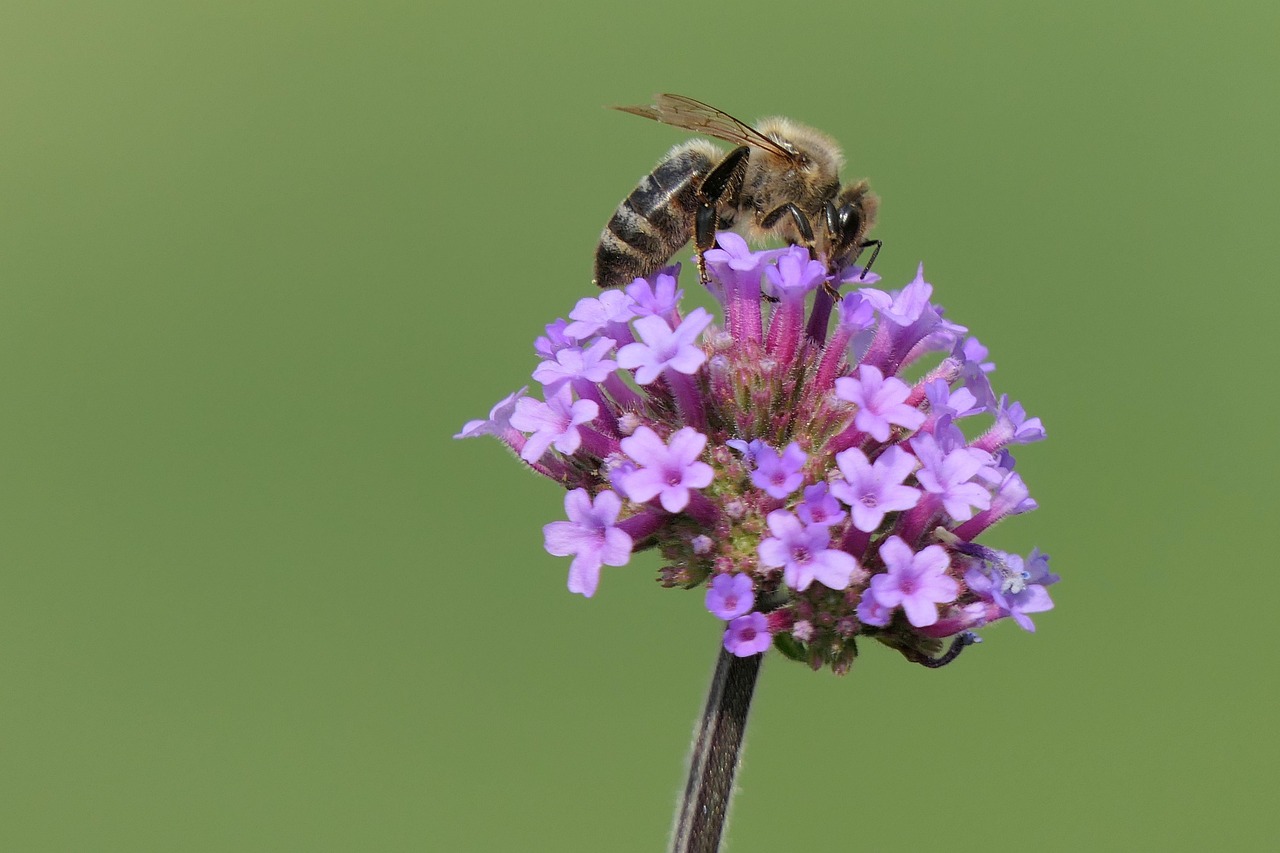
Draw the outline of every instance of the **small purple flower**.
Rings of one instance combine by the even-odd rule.
[[[890,624],[894,608],[882,604],[867,590],[863,595],[855,611],[857,619],[864,624],[880,627],[886,627]]]
[[[953,602],[959,594],[960,588],[956,580],[946,573],[951,561],[946,550],[940,545],[929,545],[916,554],[899,536],[891,536],[880,546],[879,555],[889,571],[872,576],[868,591],[863,595],[873,597],[880,606],[890,608],[902,607],[911,625],[921,627],[932,625],[938,620],[937,604]]]
[[[996,422],[989,431],[988,435],[984,435],[977,443],[985,449],[992,449],[1009,444],[1026,444],[1042,440],[1047,436],[1039,418],[1028,418],[1022,405],[1017,402],[1009,403],[1008,395],[1001,395],[997,407]]]
[[[511,424],[515,429],[532,433],[520,454],[526,462],[537,462],[551,445],[563,454],[570,455],[579,449],[582,439],[578,427],[593,420],[598,415],[598,404],[590,400],[572,400],[570,389],[566,386],[543,402],[530,398],[522,398],[516,401],[516,409],[510,420]]]
[[[845,294],[841,299],[838,307],[837,322],[839,328],[852,334],[869,329],[875,324],[875,305],[861,294],[856,292]]]
[[[841,505],[831,493],[828,483],[822,482],[804,488],[803,501],[796,506],[796,511],[801,520],[807,525],[813,526],[830,527],[843,521],[846,515]]]
[[[600,566],[624,566],[629,560],[633,543],[630,536],[615,525],[622,505],[620,498],[613,491],[602,491],[593,501],[585,489],[580,488],[569,492],[565,499],[565,511],[570,520],[552,522],[544,526],[544,544],[547,551],[554,556],[574,556],[569,572],[568,587],[570,591],[592,597],[598,585]]]
[[[568,324],[566,320],[560,318],[545,327],[546,335],[535,338],[535,352],[545,360],[551,360],[555,358],[555,353],[565,347],[577,345],[577,340],[566,335],[564,331]]]
[[[994,362],[985,361],[989,354],[989,349],[980,343],[976,337],[971,336],[964,339],[956,346],[954,355],[959,356],[962,361],[973,365],[974,369],[986,374],[993,372],[996,368]]]
[[[743,460],[748,466],[755,468],[757,457],[763,449],[773,450],[760,439],[754,439],[749,442],[741,439],[731,439],[726,442],[726,445],[742,454]]]
[[[921,491],[902,484],[918,465],[917,459],[895,445],[890,447],[872,464],[859,448],[851,448],[836,454],[835,460],[844,478],[831,483],[832,494],[851,507],[854,528],[867,533],[877,530],[888,512],[909,509],[917,504],[921,496]]]
[[[890,425],[895,424],[912,431],[924,423],[925,414],[905,402],[912,390],[903,381],[895,377],[885,378],[880,369],[864,363],[859,369],[857,378],[843,377],[836,380],[836,393],[839,398],[855,404],[858,408],[854,422],[856,427],[881,442],[889,441]]]
[[[847,588],[854,576],[862,571],[856,559],[846,552],[828,548],[831,538],[827,528],[819,526],[806,526],[791,513],[785,510],[776,510],[768,514],[767,523],[772,536],[759,542],[758,553],[761,564],[768,567],[783,568],[786,585],[798,591],[804,591],[815,580],[831,589],[839,590]]]
[[[937,495],[949,515],[956,521],[965,521],[973,516],[973,507],[984,511],[991,506],[991,494],[985,487],[973,481],[974,477],[991,464],[991,456],[981,451],[963,447],[945,452],[932,435],[923,434],[911,439],[911,447],[923,466],[916,475],[917,480],[927,492]]]
[[[965,581],[970,590],[985,600],[991,601],[1000,609],[1000,615],[1012,617],[1017,624],[1028,632],[1035,632],[1035,624],[1028,614],[1047,611],[1053,608],[1054,604],[1045,587],[1058,579],[1048,572],[1046,555],[1033,551],[1032,560],[1036,562],[1034,574],[1020,555],[986,549],[991,555],[988,559],[977,561],[965,573]]]
[[[604,357],[616,344],[611,338],[598,338],[586,349],[575,345],[563,347],[556,351],[554,359],[541,362],[531,376],[543,385],[547,394],[554,395],[567,383],[574,380],[584,380],[591,383],[601,383],[617,369],[617,362]]]
[[[618,364],[625,369],[636,369],[636,382],[642,386],[654,382],[667,368],[688,375],[696,373],[708,356],[695,343],[697,337],[712,321],[712,316],[702,308],[696,308],[673,330],[662,317],[648,316],[637,319],[633,324],[642,341],[623,346],[618,353]]]
[[[582,298],[568,316],[575,322],[570,323],[564,328],[563,333],[579,341],[584,341],[588,338],[602,331],[618,340],[629,339],[628,335],[610,335],[611,327],[624,327],[636,314],[631,297],[622,291],[614,290],[606,290],[597,298]]]
[[[747,657],[767,651],[773,639],[768,630],[767,618],[761,613],[755,612],[736,618],[728,624],[723,643],[725,649],[737,657]]]
[[[995,363],[983,361],[988,357],[988,349],[972,336],[956,344],[951,356],[961,363],[960,377],[963,384],[973,395],[982,408],[993,410],[998,406],[988,375],[995,370]]]
[[[936,379],[926,384],[925,389],[926,398],[929,402],[930,416],[935,417],[949,415],[953,418],[966,417],[980,413],[984,409],[977,405],[977,400],[965,386],[953,391],[944,379]]]
[[[687,426],[675,432],[666,443],[649,427],[641,426],[632,435],[621,440],[621,449],[641,467],[614,476],[629,500],[642,503],[659,496],[661,505],[669,512],[675,513],[683,511],[691,499],[691,490],[704,488],[712,482],[714,472],[710,465],[697,460],[708,442],[706,436]]]
[[[792,441],[780,454],[771,447],[763,445],[756,454],[755,461],[756,467],[751,476],[751,483],[776,499],[784,499],[794,492],[804,481],[803,470],[807,457],[798,444]]]
[[[827,272],[824,264],[810,258],[808,250],[798,246],[791,246],[779,256],[776,265],[765,267],[764,276],[769,285],[764,288],[768,295],[777,297],[785,301],[798,301],[821,284],[825,280]]]
[[[921,262],[915,279],[901,290],[892,294],[866,287],[861,291],[866,298],[874,303],[882,317],[899,326],[908,327],[920,320],[929,309],[932,286],[923,278],[923,265]]]
[[[705,598],[706,607],[715,616],[724,620],[733,620],[751,611],[755,601],[752,581],[750,575],[743,573],[731,575],[716,575],[709,584]]]
[[[525,386],[497,402],[491,409],[488,420],[476,420],[468,421],[459,433],[455,434],[453,438],[467,438],[488,435],[501,436],[508,430],[513,428],[510,421],[518,402],[529,389]]]
[[[704,257],[709,268],[715,271],[721,280],[731,279],[745,283],[749,286],[758,285],[763,269],[784,250],[769,250],[761,252],[753,252],[742,237],[732,232],[719,232],[717,236],[717,247],[705,252]]]
[[[653,277],[652,283],[646,278],[637,278],[623,290],[633,301],[632,307],[637,316],[653,315],[666,318],[674,315],[683,291],[677,288],[677,277],[679,273],[679,264],[658,271]]]
[[[885,322],[880,325],[876,339],[866,357],[870,363],[884,366],[891,373],[924,352],[950,349],[959,335],[967,331],[964,327],[945,320],[941,311],[929,301],[933,287],[924,279],[922,263],[914,280],[899,292],[892,294],[870,288],[864,288],[859,291],[875,304]]]

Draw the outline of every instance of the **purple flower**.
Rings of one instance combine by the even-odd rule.
[[[728,623],[723,643],[725,649],[738,657],[746,657],[766,651],[771,644],[772,638],[768,630],[767,618],[763,614],[756,612],[739,617]]]
[[[554,395],[567,383],[574,380],[584,380],[591,383],[603,383],[618,367],[617,362],[604,357],[616,344],[611,338],[599,338],[585,349],[576,345],[563,347],[556,351],[554,360],[542,361],[531,376],[543,385],[547,394]]]
[[[529,398],[522,398],[516,401],[516,409],[509,422],[515,429],[532,433],[520,454],[525,461],[532,463],[540,459],[550,446],[567,455],[573,454],[580,447],[582,440],[578,427],[593,420],[597,416],[599,409],[596,402],[588,400],[573,401],[569,387],[565,387],[544,402]]]
[[[843,521],[846,515],[841,505],[830,492],[830,487],[825,481],[805,488],[802,502],[796,506],[796,511],[801,520],[807,525],[830,527]]]
[[[805,526],[787,510],[776,510],[768,514],[767,521],[772,537],[764,539],[757,548],[761,565],[783,569],[785,584],[798,591],[804,591],[815,580],[829,588],[838,590],[847,588],[855,574],[861,572],[857,559],[845,552],[828,548],[830,537],[828,529],[820,526]]]
[[[882,317],[899,326],[908,327],[920,320],[929,309],[932,286],[923,278],[923,266],[921,262],[915,279],[901,290],[892,294],[866,287],[860,292],[875,305]]]
[[[705,599],[706,608],[718,618],[725,620],[733,620],[751,611],[755,603],[752,580],[748,574],[741,573],[732,575],[716,575],[709,583]]]
[[[689,427],[685,427],[672,434],[665,444],[651,428],[642,425],[633,435],[621,440],[622,450],[641,467],[616,476],[616,480],[630,500],[640,503],[659,497],[662,507],[672,513],[680,512],[690,503],[691,489],[701,489],[711,484],[714,472],[711,466],[698,460],[707,442],[706,436]]]
[[[1053,608],[1054,604],[1045,587],[1059,579],[1048,571],[1047,555],[1035,551],[1026,563],[1021,556],[983,548],[991,556],[975,563],[965,573],[965,581],[971,591],[983,599],[993,602],[999,609],[1000,615],[1012,617],[1017,624],[1028,632],[1035,632],[1035,624],[1028,614],[1047,611]]]
[[[662,317],[674,316],[683,291],[678,289],[676,281],[679,273],[679,264],[665,268],[654,274],[652,283],[646,278],[637,278],[623,290],[632,300],[632,307],[637,316],[652,315]]]
[[[779,257],[775,266],[764,267],[764,276],[769,285],[765,289],[766,293],[784,300],[800,300],[823,282],[827,275],[826,267],[823,263],[811,259],[807,249],[793,245],[784,251]]]
[[[866,595],[871,595],[880,606],[890,608],[902,607],[910,624],[916,627],[933,625],[938,619],[937,604],[954,601],[961,591],[958,582],[946,574],[951,562],[946,550],[941,545],[929,545],[916,554],[899,536],[889,536],[880,547],[879,554],[887,569],[886,573],[873,575]]]
[[[757,457],[763,449],[773,450],[760,439],[754,439],[749,442],[741,439],[731,439],[726,442],[726,445],[738,451],[742,454],[744,462],[749,466],[755,468]]]
[[[781,455],[771,447],[762,444],[755,456],[756,469],[751,473],[751,482],[774,498],[783,499],[787,497],[800,487],[804,479],[802,471],[807,458],[797,443],[793,442],[786,447]]]
[[[580,488],[569,492],[565,499],[565,511],[570,520],[553,522],[543,526],[545,549],[554,556],[574,556],[569,572],[568,589],[589,598],[593,596],[598,585],[600,566],[624,566],[629,560],[633,543],[630,536],[615,525],[622,505],[620,498],[613,491],[602,491],[593,501],[585,489]]]
[[[707,251],[704,255],[708,267],[715,272],[720,279],[732,279],[750,286],[758,286],[763,268],[785,250],[769,250],[761,252],[753,252],[742,237],[732,232],[719,232],[717,236],[717,247]]]
[[[985,361],[989,350],[973,337],[969,337],[956,345],[951,356],[961,363],[960,377],[964,385],[974,396],[981,408],[994,410],[998,405],[993,392],[988,374],[995,370],[995,363]]]
[[[617,335],[610,333],[617,327],[626,328],[626,323],[636,316],[631,297],[623,292],[615,290],[606,290],[597,298],[584,298],[579,301],[569,316],[574,322],[568,324],[563,330],[564,334],[582,342],[602,331],[617,340],[630,340],[629,335]]]
[[[956,521],[965,521],[973,516],[972,508],[985,509],[990,508],[991,494],[985,487],[971,481],[992,462],[990,455],[978,450],[963,447],[944,452],[932,435],[923,434],[912,439],[911,446],[923,466],[916,476],[919,483],[927,492],[937,495],[949,515]]]
[[[673,331],[664,319],[654,316],[641,317],[633,324],[642,341],[625,345],[618,352],[618,362],[621,367],[636,370],[636,382],[641,385],[649,385],[666,369],[689,375],[696,373],[708,357],[695,343],[697,336],[713,321],[711,315],[702,308],[696,308]]]
[[[894,607],[882,605],[868,590],[863,595],[855,611],[857,619],[864,624],[880,627],[886,627],[891,623]]]
[[[951,389],[944,379],[936,379],[926,384],[925,389],[926,398],[929,402],[930,415],[934,417],[949,415],[953,418],[964,417],[980,413],[982,409],[974,396],[967,388]]]
[[[958,336],[967,331],[964,327],[944,320],[941,312],[929,300],[933,287],[923,278],[923,264],[921,264],[915,280],[896,294],[888,294],[872,288],[863,288],[859,292],[875,304],[885,322],[881,324],[874,342],[864,361],[883,366],[891,373],[925,352],[951,348]]]
[[[864,363],[859,369],[857,378],[843,377],[836,380],[836,393],[839,398],[855,404],[858,408],[854,423],[856,427],[881,442],[889,441],[890,425],[895,424],[913,431],[925,421],[925,414],[905,402],[912,390],[903,381],[894,377],[885,378],[880,369]]]
[[[568,324],[565,319],[558,319],[545,327],[546,335],[535,338],[535,351],[545,360],[551,360],[555,358],[555,353],[563,348],[577,345],[577,340],[566,335],[564,331]]]
[[[860,449],[851,448],[837,454],[835,460],[844,478],[831,483],[832,494],[851,507],[854,527],[863,532],[873,532],[879,527],[888,512],[909,509],[917,504],[921,495],[920,491],[902,484],[917,466],[917,459],[895,445],[889,448],[872,464]]]
[[[518,402],[529,389],[525,386],[497,402],[491,409],[488,420],[476,420],[468,421],[459,433],[455,434],[453,438],[467,438],[487,435],[502,436],[507,430],[512,429],[510,419],[516,408]]]
[[[1009,444],[1024,444],[1043,440],[1046,435],[1040,418],[1028,418],[1022,405],[1017,402],[1009,403],[1007,395],[1001,395],[997,407],[996,422],[987,433],[975,441],[975,445],[985,450],[993,451]]]

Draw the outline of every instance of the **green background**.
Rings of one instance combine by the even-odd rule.
[[[496,443],[448,438],[528,378],[532,337],[589,291],[592,247],[614,206],[682,133],[600,108],[668,91],[691,94],[748,119],[781,112],[831,132],[882,196],[880,273],[900,287],[923,258],[938,300],[991,348],[997,386],[1045,420],[1051,439],[1018,454],[1041,510],[997,528],[983,541],[1012,550],[1047,549],[1063,579],[1034,636],[1002,623],[954,666],[931,673],[874,644],[843,680],[770,656],[762,674],[731,831],[732,850],[1264,850],[1280,846],[1276,798],[1276,368],[1277,8],[1274,3],[703,4],[218,2],[4,3],[0,74],[0,850],[658,850],[664,846],[688,740],[719,639],[699,595],[658,588],[654,554],[606,572],[593,601],[564,590],[568,562],[543,553],[541,524],[562,517],[562,492],[522,470]]]

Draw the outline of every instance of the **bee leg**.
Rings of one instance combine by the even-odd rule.
[[[695,215],[695,260],[700,283],[705,287],[710,284],[705,261],[704,252],[714,247],[717,218],[714,206],[700,206]]]
[[[837,260],[844,251],[842,237],[844,233],[844,223],[840,214],[831,200],[824,204],[823,213],[824,217],[823,222],[828,235],[828,271],[833,277],[838,271],[838,265]],[[838,289],[830,279],[823,283],[823,291],[834,301],[839,301],[840,297]]]
[[[703,253],[714,247],[718,219],[717,210],[720,205],[727,203],[736,203],[745,176],[749,152],[749,146],[739,146],[732,151],[705,176],[697,189],[696,196],[699,206],[695,214],[694,241],[696,260],[700,282],[705,286],[710,284]]]
[[[852,258],[850,264],[854,263],[864,250],[870,247],[874,247],[870,258],[859,278],[862,280],[871,269],[883,245],[883,241],[877,239],[863,242],[859,244],[857,253]]]
[[[789,216],[796,230],[800,235],[800,244],[813,251],[815,242],[812,228],[807,217],[794,202],[788,202],[767,214],[760,222],[761,227],[766,230],[772,229],[783,216]]]

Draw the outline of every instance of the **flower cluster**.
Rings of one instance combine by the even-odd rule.
[[[681,313],[678,266],[579,302],[567,319],[552,323],[534,345],[541,361],[531,375],[543,388],[542,400],[518,391],[496,404],[487,420],[470,421],[456,437],[494,435],[534,469],[566,487],[566,519],[545,525],[545,548],[555,556],[572,556],[568,588],[589,597],[597,591],[602,566],[623,566],[635,551],[656,547],[666,561],[658,576],[666,587],[706,585],[706,607],[725,624],[724,646],[736,655],[753,655],[773,645],[789,657],[845,673],[857,655],[856,636],[871,636],[925,666],[948,661],[974,638],[971,630],[1006,617],[1033,631],[1031,615],[1053,607],[1046,588],[1058,580],[1039,551],[1023,558],[974,543],[995,522],[1035,508],[1009,448],[1044,438],[1041,422],[991,389],[986,349],[933,304],[923,270],[899,292],[876,289],[877,276],[854,267],[833,273],[801,248],[751,252],[739,236],[726,232],[706,255],[711,289],[724,309],[722,327],[701,307]]]

